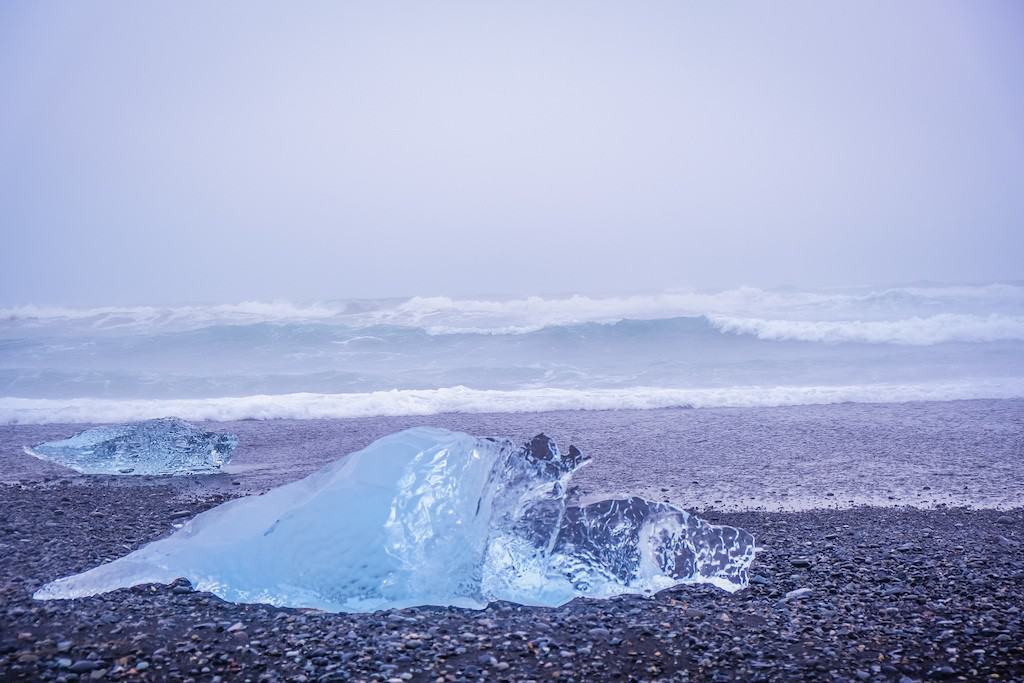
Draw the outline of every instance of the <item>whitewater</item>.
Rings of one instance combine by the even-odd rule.
[[[397,299],[76,308],[30,304],[0,309],[0,423],[105,422],[175,416],[195,420],[350,417],[588,409],[797,405],[848,402],[901,402],[1024,397],[1024,284],[993,283],[815,290],[739,288],[719,291],[686,290],[632,295],[461,299],[425,296]]]

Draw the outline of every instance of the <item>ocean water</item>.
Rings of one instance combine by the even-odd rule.
[[[1024,285],[1017,283],[836,289],[817,291],[741,288],[716,292],[682,291],[626,296],[457,300],[441,297],[149,307],[71,308],[24,306],[0,310],[0,423],[103,422],[174,415],[195,420],[425,415],[447,412],[516,412],[549,410],[767,406],[859,402],[933,401],[1024,397]]]

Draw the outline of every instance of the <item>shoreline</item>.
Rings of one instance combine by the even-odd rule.
[[[571,443],[593,458],[571,481],[576,496],[634,494],[671,502],[686,509],[761,510],[788,511],[855,507],[859,505],[1012,509],[1024,505],[1024,400],[1007,399],[893,404],[839,404],[761,408],[659,409],[627,411],[556,411],[540,413],[454,413],[420,416],[198,423],[210,430],[233,432],[240,443],[225,473],[197,478],[175,477],[171,483],[188,490],[254,494],[303,476],[390,433],[415,426],[433,426],[480,435],[525,439],[544,431],[566,449]],[[0,426],[0,482],[80,481],[84,476],[23,454],[23,447],[76,434],[90,425],[53,424]],[[127,477],[119,485],[158,485],[160,478]]]
[[[275,419],[294,420],[394,418],[418,417],[423,419],[450,414],[540,414],[549,412],[657,410],[662,409],[743,409],[838,405],[850,403],[875,405],[986,400],[1024,400],[1024,376],[953,382],[887,383],[840,385],[746,385],[711,388],[674,388],[643,386],[612,388],[572,389],[551,387],[527,389],[472,389],[461,385],[427,389],[393,389],[346,393],[310,393],[259,394],[208,398],[40,398],[0,396],[0,425],[116,423],[152,419],[171,415],[190,421],[226,422]]]

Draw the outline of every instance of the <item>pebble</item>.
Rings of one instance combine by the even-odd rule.
[[[796,513],[716,513],[721,522],[748,528],[769,551],[757,552],[750,589],[730,594],[709,586],[678,586],[651,596],[626,595],[606,600],[577,600],[556,609],[538,609],[497,602],[483,611],[425,607],[370,614],[343,614],[226,603],[179,580],[168,586],[144,586],[73,601],[34,602],[30,592],[49,579],[75,571],[166,533],[168,516],[183,505],[178,489],[153,483],[142,486],[76,484],[65,488],[63,527],[46,527],[53,494],[42,489],[2,487],[5,517],[0,518],[0,546],[15,542],[18,552],[0,552],[0,617],[0,680],[127,680],[292,682],[419,681],[540,681],[551,683],[598,681],[868,681],[872,683],[931,680],[1024,680],[1023,560],[1000,539],[1015,542],[1016,529],[995,521],[1002,516],[1024,522],[1024,513],[951,508],[934,510],[864,508]],[[96,529],[81,511],[99,509],[107,522]],[[188,500],[198,514],[218,500],[209,497]]]
[[[812,594],[813,590],[805,587],[793,590],[786,593],[783,599],[784,603],[806,597]]]

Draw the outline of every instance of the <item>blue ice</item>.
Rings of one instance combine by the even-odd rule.
[[[85,474],[132,474],[136,475],[199,474],[218,472],[230,459],[237,444],[237,438],[231,434],[204,431],[182,420],[175,418],[162,418],[136,423],[95,427],[63,440],[44,443],[25,449],[27,453]]]
[[[673,506],[632,497],[603,499],[583,506],[566,504],[566,487],[573,473],[589,459],[573,447],[564,453],[544,434],[523,445],[433,428],[416,428],[387,436],[305,478],[258,495],[236,499],[198,515],[177,532],[110,563],[49,583],[36,593],[37,599],[74,598],[145,583],[167,583],[184,576],[197,588],[233,602],[253,602],[351,612],[429,605],[481,608],[498,599],[529,605],[558,606],[578,596],[605,597],[623,593],[649,593],[681,583],[709,583],[732,592],[745,586],[754,551],[754,538],[743,530],[710,524]]]

